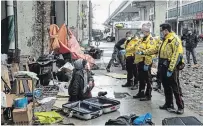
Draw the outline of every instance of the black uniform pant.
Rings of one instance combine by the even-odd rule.
[[[165,97],[165,101],[166,105],[167,105],[171,106],[169,105],[173,104],[173,94],[174,94],[176,101],[176,103],[178,107],[179,108],[183,109],[184,107],[184,103],[181,96],[180,86],[179,79],[179,70],[177,69],[174,70],[172,75],[171,77],[167,77],[167,75],[168,67],[164,65],[159,66],[161,67],[162,82],[164,90]]]
[[[113,52],[113,53],[111,58],[107,66],[107,68],[110,68],[114,62],[114,61],[118,59],[122,66],[123,67],[125,67],[125,63],[123,58],[122,57],[120,53],[119,55],[119,51],[115,46]]]
[[[144,64],[145,66],[144,62],[139,62],[137,66],[138,66],[138,71],[139,85],[139,93],[143,92],[144,90],[145,92],[145,87],[147,83],[147,87],[145,95],[151,95],[152,85],[152,81],[151,68],[151,64],[149,67],[148,71],[144,71]]]
[[[134,63],[134,56],[130,56],[126,57],[126,63],[127,77],[127,82],[129,83],[133,81],[133,77],[134,79],[134,84],[137,84],[138,83],[137,72],[137,67]]]
[[[157,85],[161,87],[161,70],[160,65],[158,65],[157,78]]]
[[[196,57],[195,48],[186,48],[186,51],[187,63],[190,64],[190,52],[192,55],[194,64],[198,64],[197,63]]]

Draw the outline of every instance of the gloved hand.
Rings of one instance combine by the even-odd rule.
[[[121,55],[126,54],[126,50],[120,50],[120,53],[123,54]]]
[[[144,71],[148,71],[149,69],[149,65],[144,65]]]
[[[167,71],[167,77],[171,77],[172,76],[172,72],[171,71]]]
[[[136,52],[137,55],[144,55],[144,52],[140,51]]]

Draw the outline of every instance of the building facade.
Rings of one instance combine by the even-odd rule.
[[[177,31],[177,22],[178,24],[178,34],[181,35],[183,34],[183,30],[184,28],[188,29],[192,28],[197,34],[199,34],[203,33],[203,1],[197,0],[192,0],[188,1],[181,0],[177,2],[178,1],[169,0],[168,2],[167,13],[166,11],[167,18],[166,16],[166,21],[172,24],[172,29],[175,31]]]
[[[15,47],[21,50],[21,55],[30,55],[35,57],[39,57],[40,55],[48,53],[49,35],[48,30],[50,24],[56,24],[60,27],[64,23],[69,27],[71,27],[78,41],[84,41],[84,40],[88,41],[90,27],[89,26],[89,1],[83,1],[77,0],[79,1],[16,1],[16,13],[13,12],[11,16],[8,16],[8,10],[7,12],[8,7],[13,8],[15,7],[7,5],[13,3],[13,1],[9,1],[9,3],[6,1],[1,1],[1,13],[2,11],[1,19],[1,23],[5,26],[1,28],[2,32],[2,46],[5,50],[2,51],[2,53],[7,53],[9,48],[9,44],[8,39],[11,38],[11,35],[15,38],[17,38],[15,42],[16,42]],[[12,34],[9,34],[8,29],[12,25]],[[14,24],[8,24],[15,19]],[[15,26],[15,31],[13,30]]]

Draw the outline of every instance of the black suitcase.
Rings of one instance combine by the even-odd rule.
[[[163,120],[162,121],[162,125],[203,125],[196,117],[190,116],[186,116],[188,117],[178,117],[166,118]]]

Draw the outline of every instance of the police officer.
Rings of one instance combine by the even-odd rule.
[[[140,53],[138,52],[142,52],[147,49],[154,48],[155,48],[155,42],[153,38],[150,33],[150,26],[148,24],[144,24],[142,28],[143,35],[141,36],[144,36],[141,40],[138,46],[137,47],[135,55],[135,64],[137,64],[138,69],[139,87],[139,91],[137,95],[132,97],[135,98],[140,98],[140,102],[141,101],[151,100],[151,96],[152,86],[151,88],[152,82],[151,70],[152,62],[152,55],[143,55]],[[147,83],[147,88],[145,93],[145,86]]]
[[[124,87],[137,86],[137,72],[136,68],[134,64],[134,52],[135,54],[134,50],[135,44],[138,43],[138,39],[135,39],[134,36],[130,30],[127,35],[127,40],[126,40],[124,45],[126,53],[125,55],[126,59],[126,63],[127,77],[127,83],[124,85],[121,86]],[[134,77],[134,82],[133,80]]]
[[[161,90],[161,75],[159,67],[160,68],[159,66],[158,69],[156,79],[157,84],[153,89],[156,91]],[[156,37],[155,38],[156,46],[160,47],[160,46],[162,42],[159,36],[158,36]],[[159,55],[156,55],[156,59],[157,57]]]
[[[183,51],[182,43],[178,36],[171,30],[171,25],[165,23],[160,25],[161,33],[163,34],[164,38],[162,43],[160,47],[157,46],[155,49],[147,50],[139,53],[142,53],[144,55],[149,55],[153,54],[158,53],[159,60],[159,64],[161,75],[161,80],[163,85],[165,96],[165,103],[164,105],[159,107],[161,109],[167,110],[170,111],[174,111],[173,98],[173,94],[174,94],[176,101],[176,103],[178,107],[177,114],[183,114],[184,112],[184,103],[182,98],[181,95],[179,83],[179,70],[181,70],[184,68]]]

